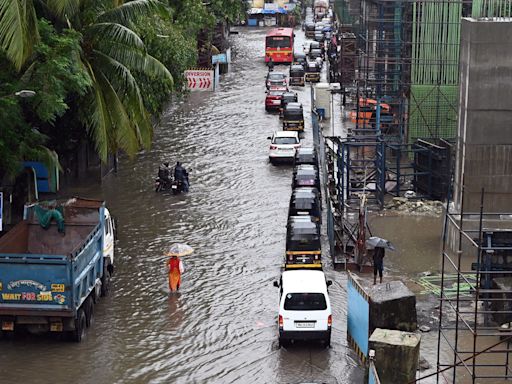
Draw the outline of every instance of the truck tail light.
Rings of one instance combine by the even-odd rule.
[[[283,324],[284,324],[282,315],[279,315],[279,328],[283,329],[281,328],[283,328]]]
[[[14,322],[12,321],[3,321],[2,324],[2,331],[14,331]]]
[[[332,325],[332,315],[329,315],[328,318],[327,323],[328,327],[331,327]]]
[[[319,255],[317,253],[314,257],[315,260],[318,260],[319,259]]]

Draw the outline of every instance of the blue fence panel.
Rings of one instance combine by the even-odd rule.
[[[347,325],[347,332],[349,341],[357,352],[361,360],[365,361],[368,354],[369,324],[369,306],[368,297],[359,285],[349,274],[348,283],[348,297],[347,310],[348,314]]]
[[[381,383],[375,366],[372,360],[369,365],[368,384],[379,384]]]

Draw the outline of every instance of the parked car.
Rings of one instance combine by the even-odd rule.
[[[284,91],[280,90],[269,90],[271,91],[267,91],[265,101],[265,109],[267,112],[272,111],[277,111],[279,110],[281,106],[281,102]]]
[[[284,87],[286,90],[287,86],[287,78],[285,74],[284,73],[276,72],[268,72],[267,76],[266,77],[266,88],[270,90],[270,89],[274,89],[275,90],[280,89]]]
[[[274,131],[273,135],[267,138],[270,140],[269,157],[269,161],[273,163],[280,160],[293,160],[295,154],[295,150],[301,146],[299,136],[297,131]]]
[[[326,346],[330,345],[332,321],[332,315],[328,289],[332,282],[326,279],[323,271],[313,270],[289,270],[283,272],[279,282],[275,281],[274,286],[279,288],[279,305],[278,318],[279,340],[280,347],[291,340],[322,340]]]

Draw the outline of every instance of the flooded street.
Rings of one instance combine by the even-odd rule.
[[[334,281],[330,294],[333,311],[332,348],[325,349],[320,345],[300,345],[277,349],[278,290],[271,283],[279,278],[285,247],[286,220],[291,190],[291,166],[271,166],[268,162],[268,135],[281,128],[279,118],[264,111],[264,80],[266,69],[263,62],[265,29],[243,30],[232,38],[234,59],[230,73],[223,76],[218,92],[192,94],[185,102],[169,110],[155,132],[155,141],[151,152],[141,154],[132,162],[122,158],[119,173],[106,178],[100,192],[93,185],[76,191],[83,196],[104,198],[119,224],[113,293],[96,307],[96,321],[81,344],[68,343],[43,337],[30,337],[0,342],[0,383],[47,383],[288,383],[311,382],[336,383],[361,383],[364,375],[346,341],[346,281],[343,274],[332,271],[328,257],[324,258],[327,276]],[[153,182],[159,164],[166,160],[175,163],[179,159],[190,172],[191,189],[189,195],[181,196],[153,192]],[[165,250],[172,242],[186,242],[195,248],[195,254],[184,258],[185,272],[179,294],[168,294]],[[309,87],[295,88],[306,113],[306,143],[312,144]],[[296,49],[301,49],[303,33],[297,29]],[[287,66],[274,69],[287,72]]]

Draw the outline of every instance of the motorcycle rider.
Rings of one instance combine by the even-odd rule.
[[[183,192],[188,192],[189,188],[189,185],[188,174],[186,170],[181,164],[178,160],[174,169],[174,179],[178,181],[181,181],[183,188]]]
[[[169,166],[169,162],[163,162],[159,167],[158,173],[158,177],[161,179],[164,184],[164,186],[169,186],[171,182],[170,175],[171,175],[171,171]]]

